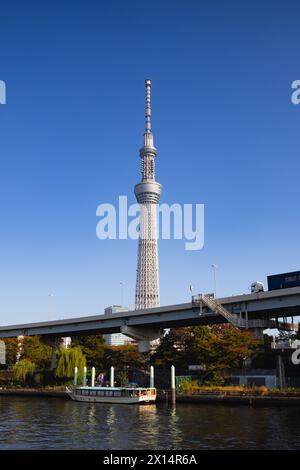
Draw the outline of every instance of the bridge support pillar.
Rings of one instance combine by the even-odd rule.
[[[163,329],[130,327],[131,326],[123,325],[121,328],[121,333],[133,339],[138,342],[138,350],[141,352],[148,352],[151,348],[151,342],[160,339],[165,334]]]
[[[57,366],[57,354],[59,350],[63,343],[63,338],[42,336],[41,339],[44,343],[52,348],[52,353],[50,369],[55,370]]]
[[[277,375],[279,383],[279,388],[282,389],[286,388],[285,368],[285,367],[282,354],[278,354],[276,357]]]
[[[263,341],[263,331],[267,328],[265,327],[257,327],[255,328],[251,328],[250,330],[253,335],[253,339],[254,338],[260,341]]]

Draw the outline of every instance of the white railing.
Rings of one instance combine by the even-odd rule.
[[[296,349],[300,346],[300,342],[299,340],[287,339],[285,340],[281,340],[273,341],[271,344],[271,349],[278,349],[282,350],[287,349]]]

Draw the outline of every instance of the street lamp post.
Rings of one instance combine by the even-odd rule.
[[[49,313],[50,319],[54,319],[54,293],[52,292],[51,291],[48,295],[49,301]],[[51,300],[52,298],[53,300]]]
[[[125,282],[121,281],[120,280],[121,290],[121,305],[124,306],[124,292]]]
[[[217,298],[217,294],[216,279],[216,273],[217,265],[213,264],[210,266],[213,268],[214,282],[214,292],[215,298]]]
[[[191,285],[190,284],[189,288],[191,295],[192,300],[193,298],[193,286]]]

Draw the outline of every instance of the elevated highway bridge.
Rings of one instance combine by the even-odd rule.
[[[0,338],[16,337],[21,335],[32,336],[37,335],[50,338],[57,338],[67,336],[98,334],[108,334],[121,332],[137,340],[141,350],[147,351],[150,341],[161,336],[164,329],[198,325],[208,325],[229,322],[240,328],[265,329],[283,325],[284,322],[278,323],[278,318],[300,316],[300,286],[291,288],[269,291],[252,294],[246,294],[220,298],[216,301],[208,296],[194,296],[192,302],[165,306],[142,310],[127,311],[110,314],[106,314],[32,323],[4,326],[0,326]]]

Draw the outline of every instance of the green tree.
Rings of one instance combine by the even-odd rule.
[[[44,343],[39,336],[25,336],[22,341],[22,350],[21,354],[20,359],[27,359],[36,364],[38,369],[46,369],[50,367],[52,352],[52,348]]]
[[[144,368],[146,361],[146,356],[138,351],[137,345],[131,343],[119,346],[115,346],[114,349],[118,361],[115,365],[120,368],[128,367],[136,369]]]
[[[104,342],[104,339],[102,335],[92,335],[88,336],[80,336],[72,338],[72,346],[76,347],[77,346],[81,347],[82,352],[86,358],[86,362],[88,367],[96,367],[96,369],[101,369],[103,366],[103,360],[106,346]]]
[[[16,378],[16,379],[24,384],[26,383],[26,380],[29,375],[33,375],[33,374],[37,368],[36,364],[32,362],[28,359],[23,359],[16,363],[13,367],[13,371]]]
[[[58,358],[57,368],[55,374],[57,377],[67,379],[74,377],[74,370],[77,365],[78,369],[78,383],[81,383],[83,374],[83,369],[86,364],[86,359],[82,352],[81,348],[79,346],[73,347],[67,349],[63,348],[59,349]]]
[[[245,358],[251,356],[257,345],[257,340],[255,340],[250,332],[240,330],[230,325],[226,325],[222,329],[206,326],[193,327],[193,334],[190,345],[190,352],[193,357],[196,364],[202,364],[205,369],[202,375],[202,379],[205,383],[209,383],[217,385],[222,385],[224,372],[227,369],[241,367]]]
[[[18,347],[19,340],[16,338],[4,338],[3,340],[5,344],[6,348],[6,364],[8,365],[14,365],[17,359]]]
[[[221,326],[198,326],[190,328],[181,328],[176,330],[172,329],[169,333],[165,335],[156,351],[152,356],[151,360],[154,365],[168,367],[172,364],[179,368],[185,368],[190,364],[203,365],[203,371],[200,375],[201,380],[205,382],[221,385],[223,380],[224,370],[235,367],[241,367],[245,358],[253,354],[257,348],[257,341],[253,339],[252,334],[247,331],[240,330],[230,325],[223,325]]]
[[[136,368],[143,368],[146,361],[146,356],[139,352],[136,345],[132,344],[127,344],[120,346],[112,346],[105,344],[103,336],[99,335],[93,335],[89,336],[80,336],[72,338],[72,344],[75,346],[80,346],[86,358],[88,367],[95,367],[97,371],[104,370],[108,371],[111,366],[122,369],[125,367]]]
[[[270,336],[265,334],[263,338],[264,340],[263,342],[254,354],[253,357],[252,362],[252,366],[255,368],[265,368],[272,369],[276,368],[276,354],[274,354],[274,352],[271,348],[271,343],[274,339]]]
[[[242,367],[244,359],[252,355],[260,345],[259,341],[255,339],[250,331],[244,331],[229,325],[220,332],[216,334],[217,339],[218,361],[221,367],[233,368]]]
[[[155,366],[159,366],[168,367],[172,365],[176,365],[177,367],[182,368],[187,367],[189,360],[189,344],[191,340],[192,334],[191,328],[178,328],[174,329],[171,329],[168,333],[164,335],[155,351],[151,357],[151,361]]]

